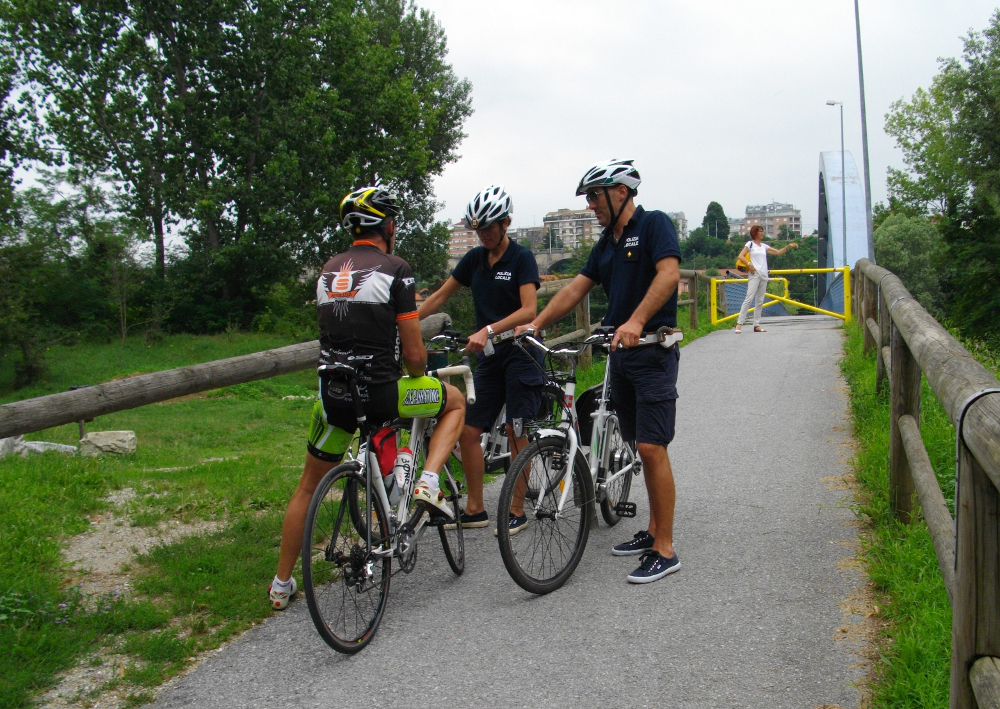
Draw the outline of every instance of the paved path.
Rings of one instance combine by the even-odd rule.
[[[582,563],[565,587],[543,598],[521,591],[507,576],[490,530],[469,530],[467,573],[457,580],[448,570],[436,541],[429,537],[413,574],[394,577],[387,611],[373,644],[352,659],[331,651],[314,631],[304,600],[252,631],[164,690],[155,707],[503,707],[729,707],[776,708],[858,707],[859,694],[852,684],[861,674],[851,645],[833,639],[844,620],[838,605],[861,580],[838,568],[856,534],[843,492],[824,479],[847,473],[846,395],[837,365],[842,338],[834,320],[809,317],[769,322],[767,335],[719,331],[682,349],[676,442],[670,446],[678,493],[675,543],[684,567],[678,574],[642,587],[624,582],[637,559],[611,557],[609,546],[630,537],[648,519],[644,495],[638,496],[639,518],[593,531]],[[489,486],[487,504],[495,506],[500,484]]]

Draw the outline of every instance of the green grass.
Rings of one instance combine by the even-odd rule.
[[[921,519],[911,527],[897,523],[890,513],[888,488],[889,430],[889,400],[887,388],[876,395],[874,352],[863,354],[861,329],[854,323],[847,326],[847,339],[842,369],[850,387],[851,406],[858,449],[854,464],[856,476],[863,487],[863,498],[857,510],[869,523],[863,544],[863,558],[870,577],[883,599],[880,604],[885,624],[882,651],[871,700],[874,707],[910,708],[947,706],[949,689],[951,610],[927,528]],[[924,380],[921,405],[921,433],[948,506],[954,510],[954,429]],[[996,370],[995,360],[983,361]]]
[[[50,454],[0,459],[0,566],[5,572],[0,585],[0,642],[8,651],[0,662],[0,707],[30,706],[34,695],[51,684],[56,673],[103,649],[125,654],[133,660],[122,679],[133,690],[133,705],[149,700],[140,688],[154,686],[178,671],[192,654],[215,647],[271,613],[262,593],[276,565],[282,512],[301,471],[304,437],[312,401],[305,399],[281,400],[282,395],[314,395],[315,374],[307,371],[100,417],[87,430],[135,430],[140,445],[136,454],[127,458],[81,458]],[[216,520],[225,523],[219,532],[160,547],[132,564],[137,593],[131,598],[80,599],[78,590],[65,586],[69,574],[60,555],[65,538],[88,529],[90,518],[107,508],[106,495],[125,486],[139,494],[128,506],[133,524],[151,526],[163,520]],[[32,388],[5,397],[7,401],[64,390],[71,383],[94,383],[136,372],[149,372],[291,344],[266,334],[215,337],[170,337],[148,349],[141,341],[118,344],[52,348],[50,377]],[[77,426],[69,425],[25,437],[76,444]]]

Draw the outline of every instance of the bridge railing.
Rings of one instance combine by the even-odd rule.
[[[929,530],[953,611],[950,695],[950,709],[1000,708],[1000,382],[914,299],[897,276],[863,258],[856,265],[851,296],[864,334],[864,351],[877,350],[876,387],[881,391],[888,383],[890,400],[890,444],[889,487],[892,512],[903,523],[913,522],[912,500],[915,491]],[[956,520],[951,517],[920,434],[921,373],[956,428]]]

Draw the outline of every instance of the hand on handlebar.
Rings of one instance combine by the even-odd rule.
[[[469,337],[464,351],[475,353],[481,352],[484,348],[488,340],[488,334],[486,328],[483,328]]]
[[[528,323],[530,324],[516,326],[514,329],[515,335],[516,336],[526,333],[530,335],[534,335],[539,329],[532,323]]]
[[[642,324],[632,319],[630,319],[617,329],[611,344],[611,351],[616,350],[620,344],[626,348],[634,346],[640,341],[642,334]]]

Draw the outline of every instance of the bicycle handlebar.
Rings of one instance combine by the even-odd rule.
[[[462,375],[466,388],[466,401],[470,404],[474,404],[476,400],[475,388],[471,368],[467,365],[454,365],[450,366],[428,371],[426,375],[437,378]]]

